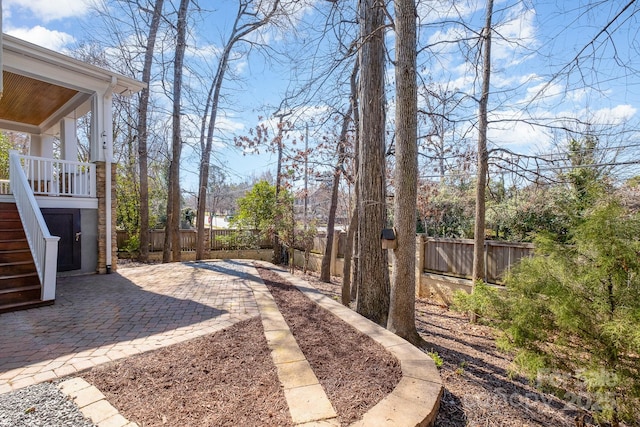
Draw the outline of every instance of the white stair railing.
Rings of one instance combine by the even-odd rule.
[[[10,154],[10,175],[11,187],[34,261],[42,287],[41,301],[55,300],[58,246],[59,237],[51,236],[23,169],[17,152],[13,151]]]

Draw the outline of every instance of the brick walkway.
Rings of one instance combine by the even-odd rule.
[[[68,277],[58,279],[57,299],[55,305],[0,315],[0,393],[71,374],[96,365],[212,333],[242,320],[257,316],[259,312],[248,281],[256,271],[245,263],[230,261],[217,261],[204,263],[161,264],[131,268],[121,268],[117,274]]]

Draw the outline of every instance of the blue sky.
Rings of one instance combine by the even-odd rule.
[[[493,46],[491,114],[490,145],[524,153],[549,152],[562,135],[547,126],[533,126],[526,121],[534,121],[557,125],[563,121],[574,127],[576,119],[590,123],[594,129],[637,127],[640,104],[640,58],[638,54],[638,24],[636,16],[629,10],[609,29],[611,35],[604,34],[593,43],[588,43],[622,8],[626,1],[597,1],[591,9],[586,2],[547,0],[496,0],[494,22],[496,26]],[[434,45],[418,59],[423,67],[419,70],[423,79],[469,94],[478,94],[478,82],[476,70],[457,46],[445,41],[464,34],[459,25],[429,25],[448,17],[456,20],[461,16],[476,29],[481,28],[484,17],[484,0],[464,0],[457,2],[455,9],[448,0],[431,0],[419,2],[421,45]],[[89,0],[3,0],[4,32],[62,52],[86,38],[94,23]],[[291,65],[265,62],[257,52],[234,60],[233,71],[243,82],[227,84],[225,111],[220,121],[225,131],[218,136],[228,142],[233,135],[245,133],[258,122],[258,117],[272,113],[264,105],[278,105],[292,77],[296,77]],[[229,24],[234,2],[230,0],[200,1],[203,6],[213,5],[217,9],[203,18],[193,41],[199,51],[214,55]],[[244,156],[236,150],[226,149],[220,141],[217,153],[232,171],[233,180],[275,169],[274,160],[268,156]],[[457,138],[474,139],[474,108],[472,104],[460,118],[468,123],[456,127]],[[280,48],[295,41],[290,35],[268,32],[261,35],[272,46]],[[186,149],[184,167],[185,187],[190,188],[197,165]],[[319,23],[319,15],[308,9],[297,10],[296,19]],[[317,99],[305,106],[321,112],[329,108]],[[624,144],[637,139],[637,133],[625,134]],[[325,10],[329,1],[309,0]],[[391,120],[394,108],[392,98],[389,103],[389,116]],[[393,84],[393,71],[389,67],[388,81]],[[310,33],[302,33],[297,37],[306,38]],[[392,45],[394,35],[388,35]]]
[[[250,63],[242,58],[234,62],[233,71],[241,77],[243,83],[235,85],[232,81],[226,85],[229,93],[237,95],[241,91],[242,102],[233,101],[230,106],[222,111],[218,117],[218,124],[224,131],[217,138],[225,140],[227,146],[219,141],[214,156],[229,169],[231,180],[237,181],[254,176],[259,176],[264,172],[275,171],[275,159],[270,155],[244,155],[240,150],[227,147],[235,134],[243,134],[259,122],[259,117],[267,114],[263,105],[276,103],[280,92],[284,90],[274,77],[280,71],[267,68],[258,56]],[[91,37],[90,31],[94,25],[101,25],[92,12],[92,0],[3,0],[3,30],[7,33],[53,50],[65,53],[77,44]],[[208,32],[196,31],[199,54],[210,49],[215,52],[221,40],[220,34],[224,34],[227,29],[230,17],[236,12],[232,1],[215,1],[216,10],[204,17],[208,22],[203,26]],[[188,190],[196,189],[199,160],[189,147],[185,147],[183,154],[183,186]],[[191,61],[196,57],[196,53],[191,51]]]

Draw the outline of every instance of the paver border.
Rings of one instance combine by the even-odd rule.
[[[366,413],[362,419],[351,425],[358,427],[385,426],[432,426],[436,419],[443,391],[443,383],[433,360],[426,354],[405,340],[321,293],[308,282],[291,274],[285,270],[265,261],[256,261],[256,264],[268,269],[282,276],[309,298],[317,304],[340,318],[361,332],[367,334],[398,359],[402,372],[402,378],[394,390]]]
[[[118,410],[109,403],[103,393],[83,379],[79,377],[75,377],[57,384],[58,389],[72,400],[78,407],[84,416],[88,418],[99,427],[139,427],[136,423],[128,420],[120,414]]]
[[[262,280],[256,278],[247,282],[252,289],[260,314],[266,340],[271,352],[272,360],[276,368],[279,381],[283,389],[291,418],[295,426],[338,426],[337,414],[326,394],[297,343],[284,318],[280,312],[272,295]]]

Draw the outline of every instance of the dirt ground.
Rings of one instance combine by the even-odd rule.
[[[110,402],[128,419],[144,426],[286,426],[292,425],[286,401],[266,341],[260,318],[253,318],[214,334],[96,367],[83,374],[83,378],[101,390]],[[347,425],[358,419],[392,390],[400,380],[401,372],[397,360],[367,336],[360,333],[328,312],[320,308],[276,274],[263,269],[258,270],[269,288],[298,343],[335,408],[342,425]]]
[[[416,299],[416,322],[418,331],[427,343],[422,351],[436,353],[443,361],[439,370],[445,386],[440,409],[435,426],[446,427],[479,426],[575,426],[575,417],[580,414],[575,409],[550,395],[540,393],[523,378],[510,378],[508,370],[512,360],[496,348],[492,329],[487,326],[471,324],[464,315],[449,310],[445,307],[424,299]],[[322,283],[314,276],[307,276],[314,286],[330,297],[339,300],[341,283],[335,280],[330,284]]]

